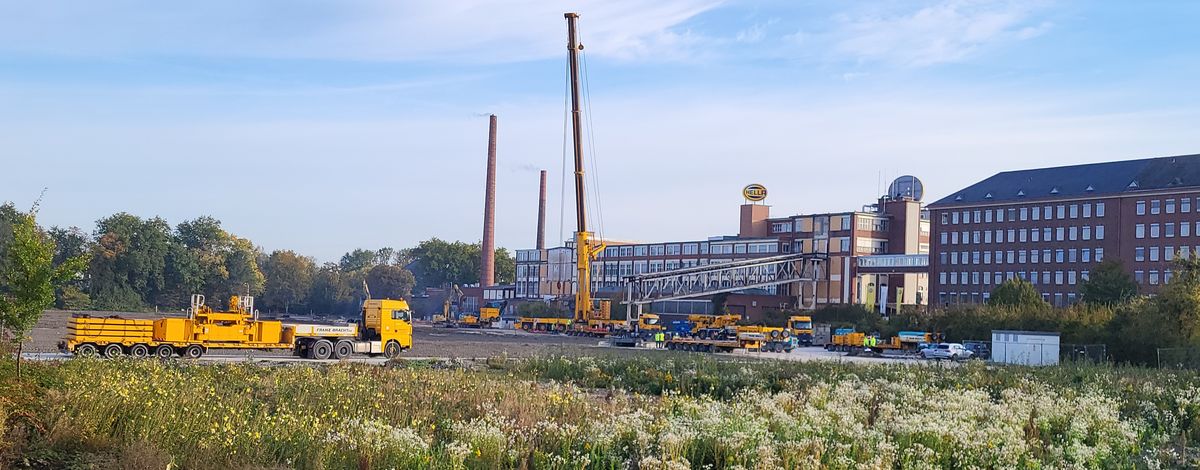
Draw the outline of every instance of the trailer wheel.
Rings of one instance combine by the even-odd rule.
[[[123,353],[123,349],[121,345],[116,343],[111,343],[103,348],[103,353],[105,357],[110,358],[120,357]]]
[[[94,344],[86,343],[85,344],[81,344],[75,348],[75,354],[80,357],[87,357],[89,358],[96,357],[98,353],[97,347]]]
[[[182,353],[184,358],[193,359],[198,359],[203,355],[204,351],[202,346],[195,344],[187,346]]]
[[[175,353],[173,346],[166,344],[161,344],[154,349],[154,355],[160,359],[164,359],[163,360],[171,358]]]
[[[333,352],[333,357],[340,360],[349,356],[353,353],[353,344],[346,340],[341,340],[336,343]]]
[[[401,348],[399,344],[394,340],[387,343],[384,348],[384,356],[388,359],[393,359],[399,356],[401,352]]]
[[[149,347],[144,344],[136,344],[131,346],[129,352],[132,357],[140,359],[148,357],[150,353]]]
[[[330,341],[322,339],[314,343],[311,348],[311,358],[320,360],[329,359],[333,353],[333,345]]]

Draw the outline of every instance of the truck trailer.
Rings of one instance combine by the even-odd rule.
[[[59,344],[60,350],[80,356],[120,356],[168,358],[177,355],[187,358],[198,358],[212,349],[291,350],[295,356],[313,359],[340,359],[355,354],[378,355],[393,359],[412,346],[412,315],[406,300],[370,299],[363,302],[360,323],[330,324],[308,323],[286,323],[275,320],[259,320],[253,297],[231,296],[228,311],[218,312],[207,306],[203,295],[193,295],[187,318],[132,319],[78,315],[72,317],[68,325],[69,335]]]

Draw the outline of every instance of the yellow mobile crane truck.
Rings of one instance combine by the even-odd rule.
[[[370,299],[363,302],[360,324],[300,324],[258,319],[258,313],[253,307],[253,297],[230,297],[228,312],[218,312],[205,305],[204,295],[193,295],[187,318],[133,319],[79,315],[69,319],[69,335],[59,346],[63,351],[82,356],[97,356],[114,357],[127,354],[134,357],[154,356],[167,358],[177,354],[187,358],[198,358],[211,349],[254,349],[258,350],[291,349],[296,356],[313,359],[341,359],[356,353],[394,358],[412,346],[411,311],[404,300]]]

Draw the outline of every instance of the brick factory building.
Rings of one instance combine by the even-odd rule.
[[[1142,293],[1152,293],[1171,279],[1171,261],[1177,256],[1188,256],[1200,247],[1200,154],[1003,172],[954,193],[928,206],[934,223],[930,289],[936,304],[986,302],[991,291],[1006,279],[1017,277],[1033,283],[1047,301],[1059,307],[1079,301],[1079,284],[1088,279],[1090,270],[1107,257],[1118,257],[1133,274]]]
[[[769,205],[745,204],[740,207],[739,234],[701,239],[654,243],[612,242],[593,266],[594,290],[602,295],[619,294],[621,279],[628,276],[799,252],[828,254],[829,262],[816,284],[780,286],[729,295],[726,304],[728,311],[754,317],[765,308],[812,308],[826,305],[859,303],[891,309],[897,304],[924,304],[926,299],[929,240],[929,222],[920,202],[910,197],[885,198],[859,211],[799,215],[771,218]],[[559,298],[573,295],[575,273],[573,247],[516,250],[516,294],[518,298]],[[710,298],[655,303],[648,311],[666,314],[713,313]]]

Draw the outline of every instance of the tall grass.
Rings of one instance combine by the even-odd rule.
[[[1094,366],[1069,366],[1049,369],[966,367],[858,366],[834,363],[741,362],[682,355],[604,358],[543,357],[516,361],[490,361],[488,370],[449,370],[426,367],[353,365],[268,367],[242,364],[198,365],[183,362],[78,360],[31,366],[37,379],[18,389],[0,366],[0,416],[27,413],[9,423],[7,458],[43,454],[49,467],[81,462],[169,462],[178,468],[621,468],[1101,468],[1178,467],[1198,464],[1196,438],[1200,436],[1200,381],[1194,373]]]

